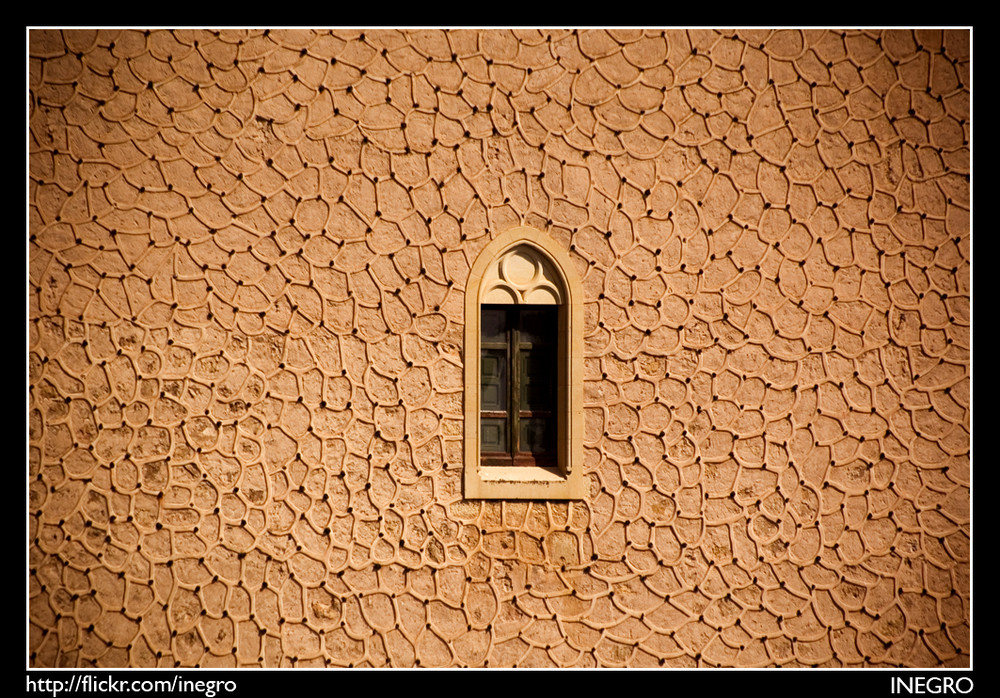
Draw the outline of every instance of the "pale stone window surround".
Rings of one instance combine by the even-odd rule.
[[[465,497],[471,499],[582,499],[586,493],[586,481],[583,476],[583,288],[568,253],[543,232],[527,227],[517,227],[500,234],[479,253],[471,269],[465,300],[464,387],[465,437],[464,481]],[[482,303],[558,304],[557,468],[480,466],[480,368],[481,308]]]

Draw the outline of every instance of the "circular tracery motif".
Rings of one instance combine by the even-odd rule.
[[[508,250],[490,265],[483,283],[484,290],[481,303],[489,304],[561,304],[563,296],[558,274],[551,262],[538,251],[527,245],[522,244]]]

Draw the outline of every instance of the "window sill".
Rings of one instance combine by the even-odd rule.
[[[481,466],[477,469],[476,477],[466,479],[466,498],[475,499],[582,499],[585,495],[585,482],[580,472],[571,473],[568,477],[557,467],[523,466]]]

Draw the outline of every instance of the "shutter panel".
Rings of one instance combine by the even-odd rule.
[[[557,357],[558,307],[553,305],[482,305],[481,310],[480,364],[480,460],[485,464],[529,465],[554,464],[556,455]]]
[[[542,457],[554,456],[556,443],[556,387],[557,367],[556,362],[557,344],[558,310],[556,306],[522,306],[519,319],[518,354],[519,383],[518,408],[518,453]]]

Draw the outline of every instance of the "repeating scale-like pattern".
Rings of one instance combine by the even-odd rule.
[[[44,30],[30,33],[29,452],[30,665],[39,666],[969,666],[970,35],[968,31],[786,31],[138,31]],[[585,466],[591,494],[582,502],[471,501],[462,499],[462,307],[470,264],[491,237],[517,224],[544,230],[571,252],[586,289]]]

